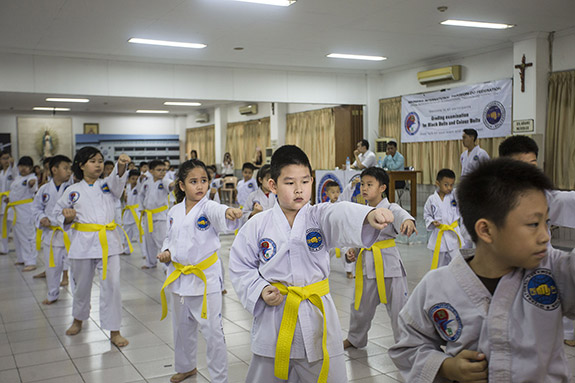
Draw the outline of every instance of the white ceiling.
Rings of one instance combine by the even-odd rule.
[[[575,0],[436,0],[299,0],[294,5],[284,8],[224,0],[0,0],[0,51],[82,57],[116,58],[144,62],[160,62],[239,67],[281,67],[322,70],[374,72],[434,61],[443,58],[511,44],[515,40],[535,32],[563,31],[575,27]],[[509,23],[517,26],[507,30],[484,30],[443,26],[438,23],[448,18]],[[131,37],[206,43],[209,47],[199,50],[135,45],[126,42]],[[389,60],[378,62],[329,59],[324,56],[332,52],[387,56]],[[436,7],[446,5],[449,9],[441,14]],[[0,97],[1,109],[5,109],[5,97]],[[235,51],[233,47],[244,47],[243,51]],[[93,112],[96,104],[90,103]]]

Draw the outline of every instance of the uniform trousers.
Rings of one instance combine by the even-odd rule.
[[[66,248],[58,246],[53,246],[53,254],[55,267],[49,267],[49,256],[50,248],[48,244],[44,244],[43,247],[47,287],[47,299],[50,301],[54,301],[59,298],[60,290],[60,284],[63,271],[68,269],[66,265],[68,262]]]
[[[13,227],[14,241],[14,245],[18,262],[23,262],[27,266],[36,266],[36,259],[38,254],[36,249],[35,238],[36,233],[34,225],[31,220],[26,220],[22,218],[19,218]]]
[[[452,250],[454,251],[439,252],[438,259],[438,265],[437,267],[447,266],[456,255],[460,251],[456,250]],[[432,260],[433,258],[433,250],[432,252]]]
[[[322,365],[323,360],[319,360],[311,363],[304,359],[290,359],[288,377],[288,381],[277,378],[274,374],[274,358],[253,354],[246,379],[246,383],[312,383],[317,382]],[[330,366],[328,376],[327,383],[347,383],[348,381],[346,370],[345,354],[335,356],[330,356]]]
[[[573,320],[570,319],[566,317],[563,317],[564,337],[565,340],[575,340],[575,333],[574,329]]]
[[[100,322],[103,329],[111,331],[119,331],[121,326],[122,310],[120,283],[120,260],[118,255],[111,255],[108,259],[107,278],[104,280],[99,279],[100,291]],[[90,314],[90,305],[91,291],[96,268],[102,273],[102,259],[71,259],[71,271],[75,286],[73,291],[74,295],[73,304],[73,315],[75,319],[84,321],[88,319]]]
[[[144,230],[145,244],[146,249],[145,256],[146,256],[144,264],[148,267],[157,267],[157,256],[159,253],[163,244],[163,242],[166,237],[166,222],[161,220],[153,220],[153,232],[151,233],[148,232],[147,220],[145,220]]]
[[[366,347],[368,340],[368,332],[371,327],[372,321],[375,315],[377,307],[381,302],[378,292],[376,279],[368,279],[364,274],[363,279],[363,290],[359,310],[354,309],[355,300],[351,303],[350,324],[347,338],[353,346],[359,348]],[[400,332],[398,325],[398,319],[399,313],[408,300],[408,293],[407,280],[404,275],[403,277],[394,277],[384,278],[386,291],[387,300],[386,309],[390,318],[395,341],[397,342],[399,338]]]
[[[220,291],[207,294],[207,319],[201,318],[201,311],[203,296],[182,296],[172,293],[172,315],[175,356],[175,370],[179,373],[189,372],[198,366],[196,362],[198,329],[200,330],[206,342],[208,371],[213,383],[228,383],[228,367],[227,354],[221,313],[222,303],[222,296]]]
[[[7,230],[8,236],[5,238],[1,238],[1,234],[0,237],[0,254],[7,254],[9,251],[8,242],[8,238],[11,231],[12,225],[12,220],[7,220]],[[4,214],[0,215],[0,226],[1,224],[2,226],[3,222]]]

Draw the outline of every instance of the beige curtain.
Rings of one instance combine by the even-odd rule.
[[[335,120],[332,107],[327,109],[316,110],[286,115],[286,144],[290,144],[297,145],[308,155],[313,169],[332,169],[336,166],[335,153]]]
[[[379,127],[379,134],[383,137],[392,137],[398,139],[398,151],[405,156],[405,166],[412,166],[417,170],[422,171],[422,175],[418,178],[418,182],[425,184],[433,184],[438,171],[444,168],[452,169],[457,175],[461,174],[460,154],[465,150],[460,140],[411,143],[401,144],[401,97],[380,100]],[[498,146],[506,137],[499,137],[497,138],[485,138],[479,140],[479,144],[488,153],[491,158],[498,156]]]
[[[557,187],[563,189],[573,189],[575,184],[575,71],[568,71],[551,74],[548,87],[548,102],[547,125],[545,148],[545,171],[551,178]]]
[[[215,164],[215,132],[214,125],[196,128],[186,129],[186,150],[185,157],[188,158],[192,149],[196,150],[198,153],[198,158],[207,165]]]
[[[270,118],[263,118],[263,119],[232,123],[228,123],[226,137],[226,152],[230,152],[236,169],[241,169],[244,162],[252,162],[257,146],[261,149],[264,157],[263,160],[265,163],[265,148],[270,146]]]

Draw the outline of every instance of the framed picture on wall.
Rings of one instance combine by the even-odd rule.
[[[18,117],[17,121],[18,135],[18,150],[17,157],[28,156],[32,157],[35,164],[57,154],[62,154],[72,158],[73,153],[72,146],[72,119],[67,117],[66,118],[54,117],[45,118],[37,117]],[[12,155],[16,156],[13,150]]]
[[[99,124],[97,123],[84,123],[84,134],[99,134]]]

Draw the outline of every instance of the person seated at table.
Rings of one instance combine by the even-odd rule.
[[[376,158],[375,153],[369,150],[369,141],[363,139],[357,143],[357,148],[354,153],[355,160],[351,166],[352,169],[357,169],[359,170],[368,168],[376,165]]]
[[[386,151],[387,154],[382,163],[382,167],[387,171],[403,171],[405,164],[404,156],[397,151],[397,142],[393,141],[389,141],[387,144]],[[401,189],[405,188],[405,181],[395,181],[395,189]]]

